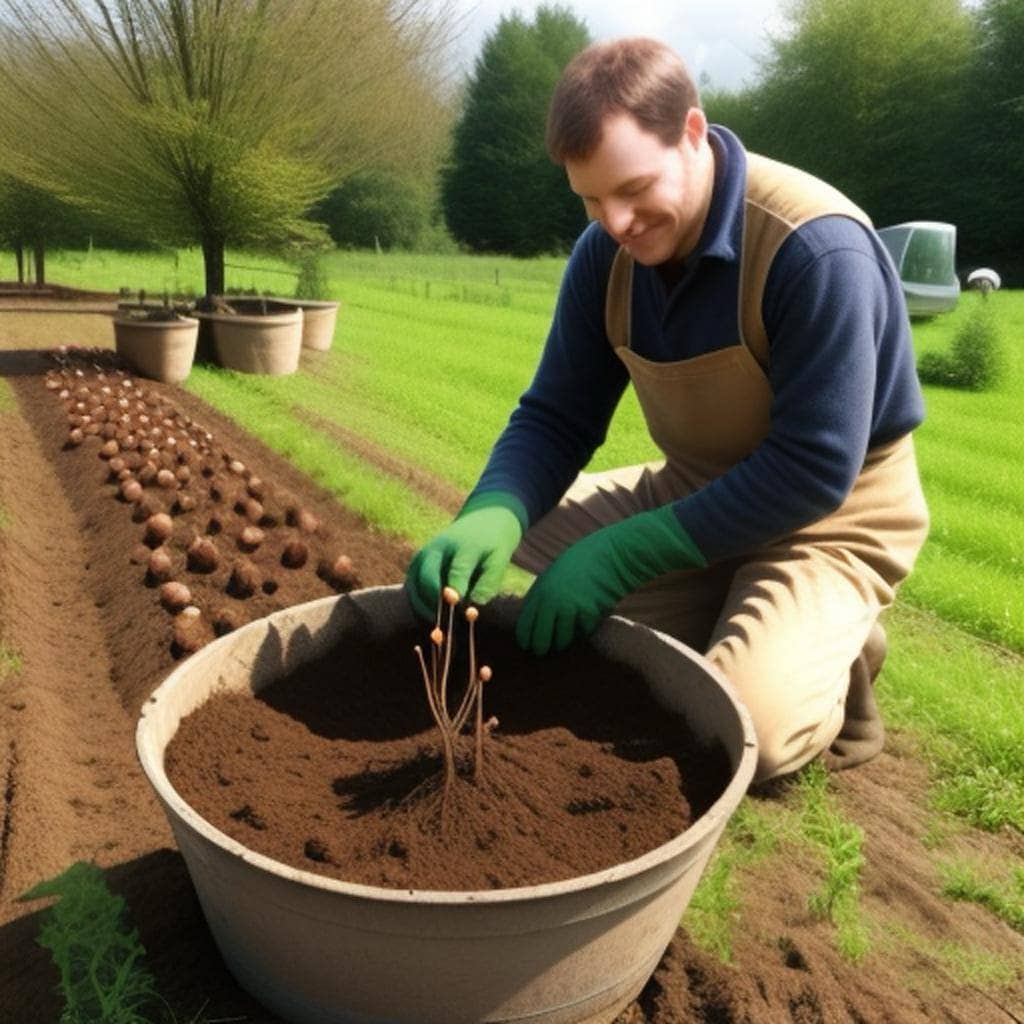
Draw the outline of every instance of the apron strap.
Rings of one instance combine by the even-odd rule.
[[[871,228],[870,218],[850,200],[831,185],[793,167],[747,151],[747,177],[737,314],[741,339],[767,375],[770,361],[770,347],[762,315],[763,295],[772,264],[782,244],[793,230],[820,216],[840,215],[849,217]]]
[[[769,214],[748,197],[745,204],[738,296],[737,322],[740,330],[740,339],[764,372],[768,374],[770,359],[770,346],[762,314],[763,295],[772,263],[779,249],[792,230],[791,225]]]
[[[616,254],[610,271],[606,294],[605,311],[605,323],[607,336],[614,349],[631,347],[631,323],[632,293],[634,262],[625,247],[620,247]]]

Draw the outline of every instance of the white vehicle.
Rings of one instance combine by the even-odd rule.
[[[892,257],[900,276],[910,317],[928,317],[950,311],[956,307],[961,291],[955,268],[956,226],[950,223],[926,221],[912,221],[880,229],[878,233]]]

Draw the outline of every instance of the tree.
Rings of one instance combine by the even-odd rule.
[[[419,0],[71,0],[0,0],[0,135],[9,143],[0,150],[0,170],[93,211],[127,234],[170,245],[199,243],[203,249],[208,294],[224,291],[224,253],[226,245],[263,247],[311,239],[317,232],[303,214],[338,181],[359,168],[390,158],[413,168],[437,152],[447,127],[441,98],[442,62],[451,33],[448,9]]]
[[[53,195],[17,179],[0,175],[0,242],[14,250],[19,284],[25,282],[25,253],[31,254],[36,285],[45,285],[45,256],[47,248],[56,245],[80,246],[90,238],[96,227],[82,211],[61,201]]]
[[[959,245],[964,258],[973,263],[997,266],[1007,283],[1024,282],[1024,193],[1020,184],[1024,177],[1024,4],[1019,0],[987,0],[977,11],[978,40],[958,137],[962,161],[956,173],[962,220],[970,229],[960,232]]]
[[[773,40],[750,105],[746,142],[753,148],[821,175],[863,206],[878,223],[921,218],[947,219],[960,184],[949,171],[955,143],[949,131],[959,120],[966,72],[970,61],[973,36],[971,19],[958,0],[843,0],[794,0],[787,10],[791,31]]]
[[[580,201],[567,187],[564,171],[549,160],[543,142],[549,100],[560,73],[571,58],[591,41],[587,29],[567,8],[541,6],[530,24],[517,14],[502,18],[497,28],[486,38],[467,88],[463,112],[455,128],[451,160],[442,177],[442,203],[449,229],[455,238],[476,250],[505,252],[524,256],[567,249],[587,222]]]
[[[315,207],[314,216],[323,222],[336,245],[363,248],[379,245],[384,248],[414,249],[426,231],[430,218],[434,195],[420,182],[388,169],[373,169],[355,173]]]

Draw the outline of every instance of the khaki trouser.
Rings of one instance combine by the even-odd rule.
[[[698,570],[665,574],[623,600],[615,612],[671,635],[702,652],[730,679],[751,714],[760,747],[757,780],[793,772],[828,747],[842,728],[851,667],[868,641],[880,613],[892,603],[897,585],[909,571],[927,533],[927,511],[921,491],[910,436],[872,450],[846,502],[826,518],[747,555]],[[690,492],[692,482],[663,461],[595,474],[581,474],[557,507],[528,530],[513,560],[524,569],[539,574],[565,547],[594,530],[638,512],[669,503]]]

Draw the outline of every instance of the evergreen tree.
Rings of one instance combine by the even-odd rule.
[[[568,187],[563,169],[550,162],[543,144],[548,105],[559,75],[570,59],[591,41],[585,25],[566,8],[541,6],[531,24],[517,14],[502,18],[494,32],[487,37],[467,88],[463,113],[456,126],[451,161],[443,174],[442,201],[448,227],[454,237],[474,250],[502,252],[523,256],[566,250],[587,223],[580,201]]]
[[[958,186],[961,229],[957,240],[964,264],[995,266],[1007,284],[1024,284],[1024,138],[1024,2],[1020,0],[986,0],[977,12],[978,39],[956,148],[961,160],[951,173]]]

